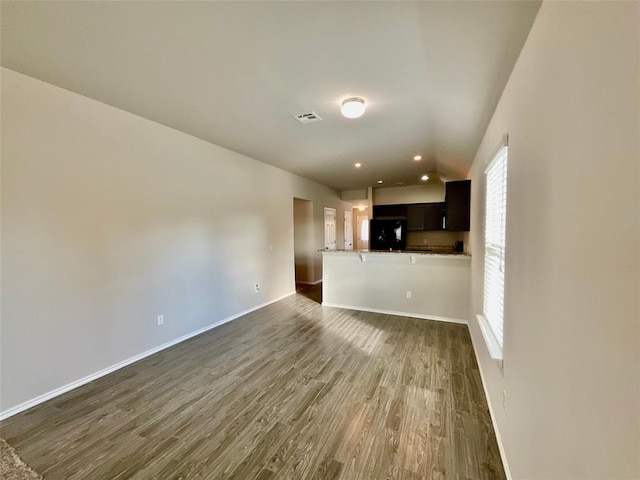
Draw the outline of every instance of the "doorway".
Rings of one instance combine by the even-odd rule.
[[[353,215],[351,211],[344,211],[344,250],[353,250]]]
[[[369,250],[369,220],[368,215],[357,215],[356,219],[357,225],[357,235],[356,244],[358,250]]]
[[[312,201],[298,198],[293,198],[293,205],[294,260],[295,268],[295,277],[296,291],[301,286],[309,285],[314,283],[314,262],[312,237],[313,217],[313,205]]]

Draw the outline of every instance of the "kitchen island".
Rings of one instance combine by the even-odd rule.
[[[385,251],[358,251],[322,250],[323,258],[323,306],[327,306],[461,323],[466,323],[469,317],[470,293],[470,271],[471,257],[466,254],[442,254],[423,252]]]

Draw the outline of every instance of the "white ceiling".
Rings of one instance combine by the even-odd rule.
[[[419,174],[435,171],[448,180],[464,177],[540,5],[537,1],[436,2],[3,2],[1,14],[3,66],[120,108],[339,189],[363,188],[384,179],[384,186],[420,183]],[[361,119],[349,120],[338,113],[342,98],[359,95],[367,101],[367,112]],[[324,121],[302,126],[291,116],[315,110]],[[425,158],[418,164],[411,159],[418,152]],[[360,171],[353,168],[355,161],[364,164]]]

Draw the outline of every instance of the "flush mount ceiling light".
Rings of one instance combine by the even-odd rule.
[[[353,97],[347,99],[342,102],[341,111],[342,115],[350,119],[357,118],[363,115],[365,111],[365,103],[363,99],[358,97]]]
[[[427,181],[429,178],[429,176],[425,174],[421,176],[421,180],[423,181]]]
[[[415,161],[419,161],[422,160],[422,156],[421,155],[417,155],[413,157],[414,162]]]
[[[360,163],[355,163],[354,166],[355,168],[359,168],[363,165]]]
[[[378,180],[377,182],[378,184],[382,184],[383,182],[383,180]]]

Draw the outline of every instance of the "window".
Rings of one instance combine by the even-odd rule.
[[[493,359],[502,360],[504,291],[505,279],[505,255],[507,180],[508,147],[506,140],[498,150],[485,171],[486,181],[485,216],[485,249],[484,272],[484,296],[483,315],[479,316],[479,323]]]
[[[366,242],[368,242],[369,238],[369,222],[366,218],[361,221],[360,236],[361,241]]]

